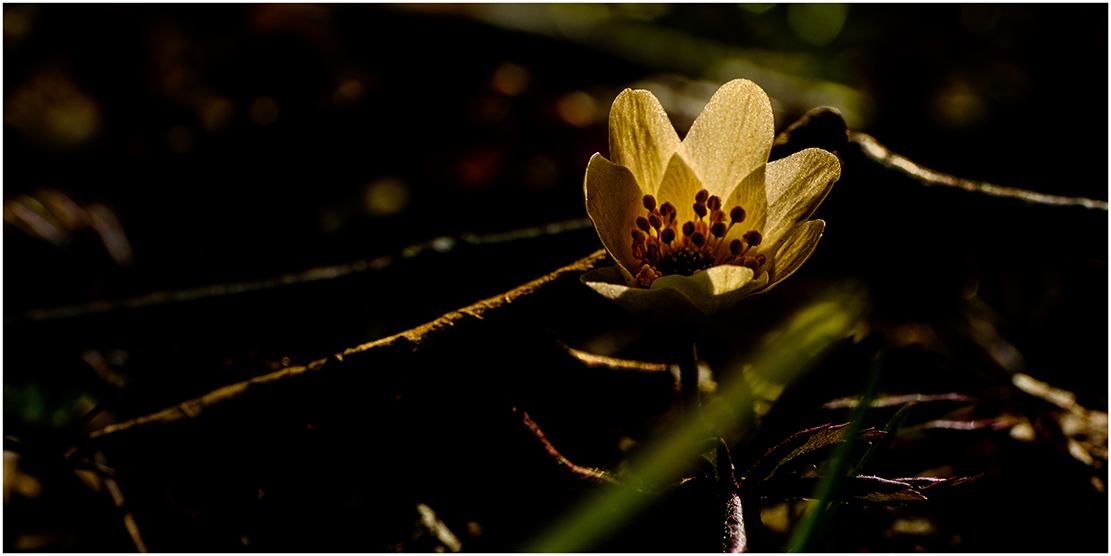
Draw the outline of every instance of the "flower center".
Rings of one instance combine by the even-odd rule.
[[[735,206],[727,213],[723,211],[721,198],[703,189],[695,195],[693,207],[697,219],[678,224],[676,208],[668,201],[658,207],[653,195],[645,195],[642,203],[648,214],[636,218],[632,232],[632,252],[636,262],[636,285],[647,289],[658,277],[675,274],[690,276],[714,266],[729,264],[751,268],[755,273],[767,260],[763,254],[748,256],[748,251],[762,242],[762,236],[758,231],[752,230],[726,244],[725,239],[732,227],[743,222],[747,213],[741,206]],[[724,222],[728,215],[729,223]]]

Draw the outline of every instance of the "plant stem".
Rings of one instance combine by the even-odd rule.
[[[744,520],[742,502],[738,493],[732,492],[727,503],[725,526],[725,533],[723,545],[723,553],[742,553],[748,551],[748,542]]]

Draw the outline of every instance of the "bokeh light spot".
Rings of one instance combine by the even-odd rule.
[[[235,111],[234,103],[228,99],[219,97],[211,97],[203,102],[199,109],[202,124],[206,131],[211,132],[217,132],[226,129],[230,124]]]
[[[838,36],[846,20],[849,7],[845,4],[791,4],[788,9],[788,22],[798,38],[803,41],[816,46],[821,46],[828,43]]]
[[[332,100],[335,107],[340,109],[349,108],[358,104],[366,97],[366,88],[362,82],[356,79],[345,79],[337,88],[333,93]]]
[[[400,212],[410,203],[410,192],[407,184],[399,178],[393,177],[385,177],[367,185],[364,198],[366,210],[374,216],[390,216]]]
[[[951,94],[943,94],[936,97],[933,103],[933,111],[942,126],[953,130],[968,130],[978,127],[986,118],[986,106],[984,100],[978,95],[968,92],[960,92]]]
[[[491,78],[490,88],[494,91],[512,97],[521,94],[527,89],[530,79],[530,73],[528,69],[520,65],[508,62],[504,62],[495,70]]]
[[[251,104],[249,108],[250,119],[256,124],[261,125],[268,125],[272,124],[278,119],[279,113],[279,105],[272,97],[264,96],[255,99]]]
[[[17,42],[24,38],[31,30],[33,21],[32,17],[35,6],[5,6],[3,13],[3,28],[4,38],[13,42]]]
[[[557,102],[556,109],[560,117],[567,123],[579,127],[586,127],[593,123],[598,117],[597,104],[591,96],[582,91],[576,91],[563,95]]]
[[[50,148],[67,148],[83,143],[95,134],[99,125],[100,117],[98,106],[94,100],[77,89],[67,77],[56,69],[41,70],[27,85],[16,90],[5,103],[4,122],[43,146]]]

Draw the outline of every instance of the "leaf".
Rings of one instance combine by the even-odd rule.
[[[758,461],[744,481],[745,484],[755,485],[770,478],[778,472],[781,475],[795,471],[802,467],[828,459],[830,448],[838,444],[849,440],[850,428],[845,424],[838,425],[826,424],[796,433],[770,451]],[[885,437],[885,432],[873,429],[866,429],[858,432],[858,439],[870,443]]]
[[[874,399],[869,406],[875,408],[887,407],[910,403],[944,402],[971,403],[978,402],[977,398],[956,393],[937,394],[931,395],[917,393],[908,395],[888,396]],[[847,397],[830,401],[822,405],[822,409],[856,408],[859,403],[859,397]]]
[[[928,499],[912,485],[902,480],[893,480],[870,476],[854,476],[840,479],[831,501],[889,505],[900,505],[905,503],[926,501]],[[759,494],[762,498],[789,499],[812,499],[822,477],[799,477],[795,476],[776,481],[773,487]]]
[[[854,469],[858,473],[862,471],[870,459],[881,449],[886,449],[902,427],[907,419],[915,403],[908,403],[900,408],[882,429],[888,436],[879,442],[871,446],[861,457]]]
[[[970,477],[951,477],[947,478],[923,477],[903,478],[895,479],[895,481],[906,483],[912,486],[919,491],[924,491],[930,489],[945,489],[975,481],[983,476],[982,472],[981,474]]]

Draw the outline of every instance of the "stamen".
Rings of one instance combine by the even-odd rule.
[[[724,236],[727,230],[727,227],[725,223],[720,221],[713,224],[710,229],[714,237],[720,238]]]
[[[706,237],[700,232],[695,232],[691,237],[691,241],[696,247],[701,248],[705,245]]]
[[[665,244],[669,244],[675,239],[676,235],[674,229],[669,227],[670,228],[664,228],[660,233],[660,241]]]
[[[660,207],[660,213],[666,217],[665,219],[669,222],[674,221],[676,217],[676,210],[674,206],[669,202],[665,202]],[[668,214],[671,217],[667,217]]]
[[[631,248],[633,259],[641,266],[634,279],[638,287],[648,288],[656,279],[666,275],[690,276],[718,265],[732,264],[751,268],[754,273],[768,261],[764,254],[746,255],[752,248],[761,244],[763,236],[756,230],[751,230],[726,244],[725,240],[734,225],[746,219],[747,213],[739,204],[728,211],[729,221],[726,221],[726,212],[722,211],[722,199],[702,188],[696,195],[692,207],[697,217],[678,225],[678,211],[670,201],[658,205],[654,195],[647,194],[642,197],[642,204],[647,211],[647,215],[635,217],[635,226],[630,232],[632,241]],[[672,243],[681,238],[678,244]]]

